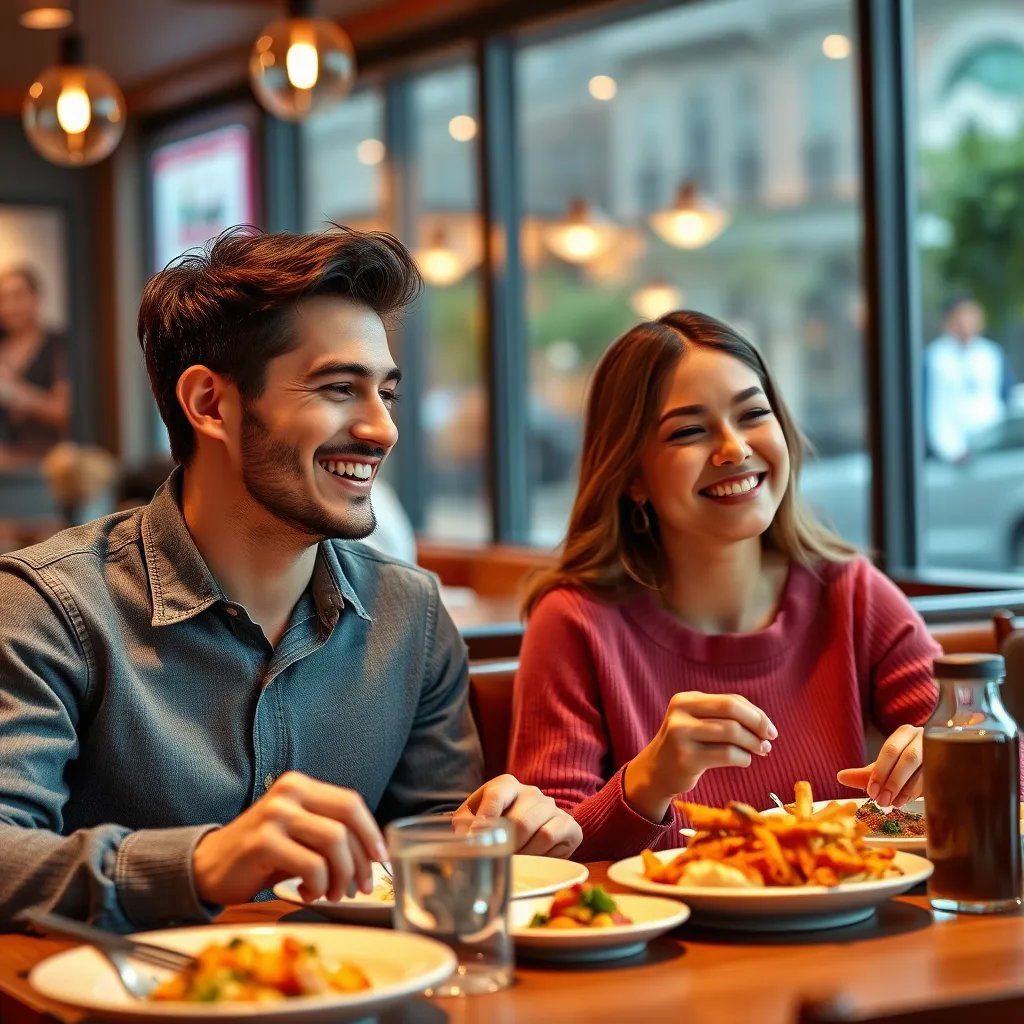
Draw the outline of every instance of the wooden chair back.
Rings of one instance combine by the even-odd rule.
[[[485,778],[489,779],[506,772],[508,759],[512,718],[512,703],[514,680],[518,662],[513,660],[471,662],[469,672],[469,689],[470,705],[483,750]]]

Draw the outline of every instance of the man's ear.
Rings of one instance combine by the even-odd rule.
[[[176,395],[179,403],[197,434],[226,444],[238,436],[240,413],[240,402],[237,387],[224,376],[201,365],[194,365],[187,368],[180,376],[176,388]]]

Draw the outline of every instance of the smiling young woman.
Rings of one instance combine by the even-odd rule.
[[[529,619],[516,688],[510,770],[540,787],[576,817],[585,831],[581,857],[602,858],[634,853],[643,845],[675,846],[681,821],[672,808],[673,795],[717,805],[735,799],[764,807],[770,790],[789,790],[797,778],[809,778],[816,794],[840,796],[852,785],[885,802],[903,802],[920,793],[920,726],[936,699],[929,669],[938,648],[897,587],[802,507],[796,490],[804,443],[755,347],[725,324],[694,311],[681,311],[633,328],[612,345],[595,371],[588,399],[579,486],[560,563],[534,581],[523,607]],[[877,760],[862,769],[866,728],[889,735]]]

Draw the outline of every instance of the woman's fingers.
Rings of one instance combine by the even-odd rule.
[[[844,769],[837,772],[837,781],[842,785],[861,790],[866,791],[875,764],[873,763],[863,767]]]
[[[772,749],[771,742],[762,738],[749,730],[736,721],[728,719],[698,719],[689,727],[689,739],[700,744],[732,745],[757,756],[766,756]]]
[[[670,709],[675,708],[697,718],[732,719],[763,740],[773,741],[778,735],[778,730],[763,711],[744,697],[730,694],[710,694],[699,692],[687,692],[674,695],[670,703]]]
[[[891,806],[895,798],[922,764],[922,746],[923,728],[904,724],[898,728],[885,742],[875,762],[867,788],[867,795],[883,806]]]
[[[923,791],[923,770],[919,768],[911,777],[893,800],[893,806],[898,807],[903,807],[909,802],[920,797]]]

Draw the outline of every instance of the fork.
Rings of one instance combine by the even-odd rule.
[[[138,971],[129,961],[133,960],[164,970],[180,973],[195,966],[198,961],[192,956],[169,948],[134,940],[128,937],[107,931],[61,915],[42,911],[30,911],[22,914],[19,919],[42,933],[75,939],[93,946],[112,964],[125,990],[134,998],[146,1000],[158,982],[155,976]]]
[[[770,792],[769,795],[770,798],[781,810],[786,811],[787,809],[781,798],[774,792]]]

